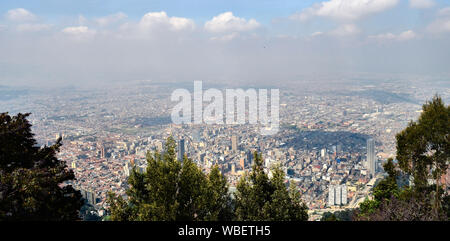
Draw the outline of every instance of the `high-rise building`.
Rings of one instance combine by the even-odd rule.
[[[251,164],[253,159],[253,155],[254,155],[251,150],[248,150],[246,154],[247,162],[247,163]]]
[[[341,185],[341,204],[343,205],[347,205],[347,186],[345,185]]]
[[[81,193],[83,198],[84,198],[87,203],[91,205],[95,205],[96,203],[96,194],[91,190],[80,190]]]
[[[180,139],[178,142],[178,147],[177,145],[178,153],[177,151],[178,156],[177,157],[179,161],[183,161],[183,158],[185,154],[185,139]]]
[[[105,153],[105,148],[103,145],[101,148],[101,158],[105,158],[106,154]]]
[[[124,163],[126,164],[125,165],[123,169],[124,173],[125,176],[128,177],[130,176],[130,168],[131,170],[129,163],[128,165],[128,161]]]
[[[342,193],[342,188],[339,184],[338,186],[335,186],[335,202],[334,202],[337,206],[341,205]]]
[[[328,206],[334,206],[335,200],[335,189],[333,185],[330,185],[329,189],[328,200]]]
[[[348,202],[347,197],[347,186],[345,185],[330,185],[329,187],[328,202],[328,206],[332,206],[347,205]]]
[[[238,143],[237,144],[238,140],[237,142],[237,136],[233,135],[231,138],[231,147],[232,151],[237,151],[237,147]]]
[[[206,165],[206,159],[205,161],[206,157],[205,159],[206,155],[206,153],[202,153],[199,155],[200,163],[203,163],[201,164]]]
[[[375,176],[376,164],[375,155],[375,151],[374,147],[375,143],[374,144],[374,139],[370,138],[367,141],[367,168],[369,172],[369,173],[372,177]]]
[[[103,143],[97,142],[97,147],[99,150],[100,154],[100,158],[105,158],[106,156],[106,152],[105,154],[106,150],[105,147]]]

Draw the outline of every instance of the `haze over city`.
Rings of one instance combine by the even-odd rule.
[[[450,59],[450,6],[447,0],[389,0],[375,1],[365,0],[295,1],[291,0],[273,1],[147,1],[135,0],[125,3],[117,0],[97,1],[8,1],[0,4],[0,84],[10,86],[56,87],[69,86],[81,87],[139,80],[176,82],[200,80],[216,83],[268,83],[290,81],[300,82],[317,74],[349,74],[357,72],[380,73],[401,73],[440,76],[449,74],[448,63]]]

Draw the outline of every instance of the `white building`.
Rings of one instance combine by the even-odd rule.
[[[341,204],[342,194],[342,189],[340,185],[336,186],[335,187],[335,199],[334,204],[338,206],[342,205]]]
[[[335,189],[333,185],[332,184],[329,188],[328,202],[328,206],[334,206],[335,200]]]
[[[374,139],[371,138],[367,140],[367,158],[366,156],[367,162],[367,168],[369,172],[369,174],[373,177],[375,176],[376,166],[376,159],[374,146],[375,144]]]
[[[346,185],[330,185],[329,189],[328,200],[328,206],[335,206],[346,205],[348,204],[347,193],[348,193]]]
[[[345,185],[341,185],[341,204],[343,205],[347,205],[348,202],[347,197],[347,186]]]

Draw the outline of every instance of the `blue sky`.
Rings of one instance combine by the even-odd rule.
[[[276,79],[294,80],[300,75],[310,72],[331,72],[335,71],[354,72],[387,72],[437,74],[450,74],[450,1],[446,0],[230,0],[175,0],[155,1],[133,0],[2,0],[0,6],[0,85],[24,85],[66,84],[133,80],[137,79],[184,80],[199,79],[221,81],[272,81]]]
[[[18,8],[24,8],[50,19],[56,19],[68,16],[77,16],[80,14],[90,17],[100,16],[112,14],[118,12],[124,12],[131,18],[137,19],[148,12],[161,11],[165,11],[171,15],[187,17],[200,21],[204,21],[220,13],[227,11],[231,11],[240,16],[250,18],[256,18],[262,22],[269,22],[274,18],[282,16],[288,16],[306,7],[310,6],[317,1],[309,0],[207,0],[163,0],[159,1],[149,0],[43,0],[36,1],[30,0],[2,0],[0,7],[0,11],[5,12],[11,9]]]
[[[336,26],[336,22],[330,21],[326,18],[319,18],[296,26],[285,20],[312,7],[316,4],[331,2],[359,1],[351,0],[162,0],[158,1],[152,0],[43,0],[36,1],[29,0],[3,0],[0,4],[0,15],[5,15],[9,10],[23,8],[38,16],[42,22],[55,25],[69,24],[82,16],[86,18],[98,18],[117,13],[124,13],[128,20],[139,21],[145,13],[165,11],[167,15],[192,19],[198,24],[202,24],[221,13],[230,11],[236,16],[247,19],[254,19],[275,33],[285,33],[283,24],[274,26],[274,22],[291,24],[287,31],[294,32],[302,32],[303,28],[307,28],[312,25],[318,26],[317,31],[322,31],[320,27],[330,28]],[[385,29],[388,24],[391,31],[403,28],[422,27],[432,21],[436,11],[450,6],[450,2],[446,0],[386,0],[397,3],[377,13],[368,15],[361,24],[369,26],[368,32],[374,32]],[[431,4],[427,7],[411,7],[411,2],[421,2]],[[385,0],[368,0],[373,2]],[[367,0],[358,0],[362,2],[367,2]]]

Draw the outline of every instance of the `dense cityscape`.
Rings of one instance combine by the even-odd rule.
[[[256,125],[210,125],[204,124],[176,125],[171,122],[170,111],[175,103],[170,100],[170,93],[177,88],[192,88],[192,83],[173,83],[149,81],[138,81],[124,85],[107,87],[103,89],[85,89],[69,88],[55,92],[45,90],[41,91],[0,87],[4,97],[0,103],[0,110],[8,110],[12,114],[20,112],[32,112],[30,119],[33,125],[33,130],[40,145],[52,145],[59,136],[64,142],[59,156],[75,173],[76,180],[70,183],[83,194],[95,208],[99,216],[104,215],[107,205],[105,201],[107,192],[112,191],[126,198],[127,178],[134,166],[140,171],[145,171],[147,152],[162,151],[166,139],[171,135],[177,142],[179,160],[185,154],[207,174],[213,165],[218,165],[230,184],[230,192],[234,192],[237,183],[242,176],[251,169],[254,151],[262,153],[265,161],[264,166],[269,172],[274,165],[280,165],[285,172],[287,181],[296,185],[309,209],[310,220],[318,220],[325,211],[355,208],[371,193],[372,187],[385,174],[381,165],[389,158],[395,158],[395,135],[404,128],[410,120],[417,119],[421,112],[421,104],[437,93],[448,103],[450,99],[450,89],[444,77],[398,76],[356,74],[352,76],[317,77],[297,82],[280,84],[280,131],[275,135],[261,136]],[[240,88],[239,86],[225,86],[209,84],[217,89]],[[247,88],[269,88],[277,84],[260,85]],[[446,182],[448,187],[450,179],[447,171]]]

